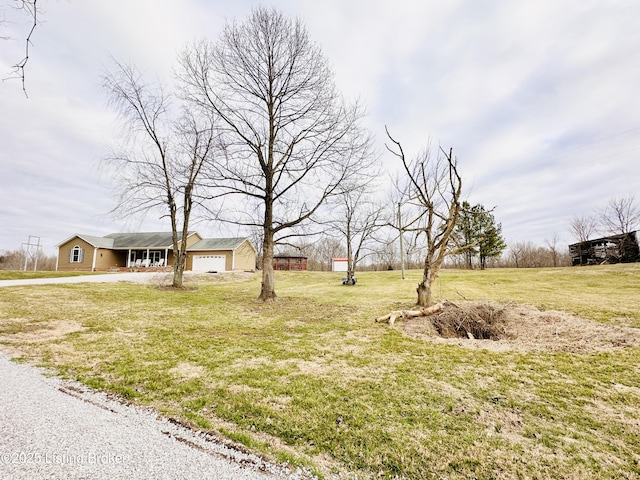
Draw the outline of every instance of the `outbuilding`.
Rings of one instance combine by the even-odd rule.
[[[282,270],[303,271],[307,271],[307,257],[303,256],[289,255],[275,255],[273,260],[273,264],[274,270]]]
[[[348,270],[348,259],[346,258],[332,258],[332,271],[335,272],[347,272]]]

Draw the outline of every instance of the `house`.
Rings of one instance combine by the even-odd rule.
[[[572,261],[572,265],[587,265],[611,263],[627,263],[640,261],[640,232],[629,232],[629,233],[614,235],[569,245],[569,250]]]
[[[307,269],[307,257],[303,256],[287,255],[275,255],[273,260],[273,264],[274,270],[283,270],[306,271]]]
[[[115,233],[100,237],[82,234],[75,234],[58,245],[58,254],[56,270],[65,271],[97,271],[141,269],[163,269],[174,264],[171,232],[146,232],[142,233]],[[239,270],[255,271],[256,250],[247,238],[203,238],[196,232],[188,232],[185,270],[209,272],[214,271],[218,272]]]

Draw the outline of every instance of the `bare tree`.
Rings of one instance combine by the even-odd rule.
[[[364,186],[344,190],[340,196],[336,198],[335,205],[331,215],[334,219],[327,223],[346,241],[347,263],[347,273],[343,284],[348,285],[356,285],[355,272],[357,263],[373,251],[367,251],[367,245],[373,238],[376,232],[386,224],[384,207],[376,204],[370,196],[371,192]]]
[[[619,197],[611,198],[605,207],[598,212],[598,216],[603,232],[615,235],[629,233],[636,230],[640,227],[640,207],[635,204],[634,196],[630,195],[625,197]]]
[[[423,264],[423,278],[417,289],[417,305],[424,307],[431,304],[432,288],[444,260],[449,255],[459,253],[461,247],[456,247],[452,241],[452,234],[456,225],[461,206],[462,181],[451,148],[448,153],[441,149],[434,160],[429,149],[424,150],[412,161],[407,160],[400,143],[393,138],[387,128],[386,133],[394,148],[386,147],[392,154],[401,160],[406,176],[406,182],[402,190],[405,197],[414,208],[414,215],[403,227],[404,231],[413,231],[425,236],[426,255]]]
[[[598,219],[592,215],[576,216],[571,220],[570,229],[576,239],[580,242],[584,242],[590,239],[596,231],[598,227]]]
[[[555,233],[551,239],[545,239],[545,243],[546,245],[554,267],[558,266],[560,262],[561,254],[558,243],[559,243],[559,237],[557,233]]]
[[[212,119],[204,115],[194,116],[191,110],[185,108],[176,112],[172,111],[172,96],[166,93],[162,86],[149,85],[133,67],[116,62],[116,72],[107,73],[103,80],[104,87],[109,94],[111,104],[120,115],[127,133],[126,142],[106,160],[118,182],[119,200],[114,212],[127,215],[144,214],[152,210],[159,210],[170,219],[174,260],[173,288],[182,288],[189,226],[194,205],[199,202],[199,178],[211,163],[216,143],[214,123]]]
[[[223,125],[221,133],[226,155],[217,168],[217,181],[240,206],[233,212],[228,212],[226,220],[240,225],[263,228],[261,300],[276,299],[273,263],[274,245],[305,233],[301,228],[327,199],[339,193],[339,186],[358,173],[359,168],[370,157],[371,137],[360,125],[364,113],[358,103],[351,105],[343,101],[336,91],[331,70],[317,45],[311,41],[302,21],[288,19],[276,9],[255,8],[244,23],[227,23],[217,43],[203,41],[188,48],[181,57],[182,71],[180,75],[186,97],[195,105],[209,110],[221,118]]]

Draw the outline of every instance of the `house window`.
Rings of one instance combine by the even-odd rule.
[[[83,255],[84,251],[79,245],[75,245],[70,251],[69,260],[70,263],[82,263],[83,261]]]

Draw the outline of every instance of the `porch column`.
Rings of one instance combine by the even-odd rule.
[[[128,269],[129,268],[131,267],[131,249],[128,249],[126,265]]]
[[[146,262],[146,266],[147,268],[151,265],[150,258],[150,250],[151,249],[147,248]]]
[[[96,267],[97,255],[98,248],[96,247],[94,247],[93,257],[92,264],[92,271],[95,271]]]
[[[165,248],[165,249],[164,266],[167,267],[168,265],[168,248]]]

